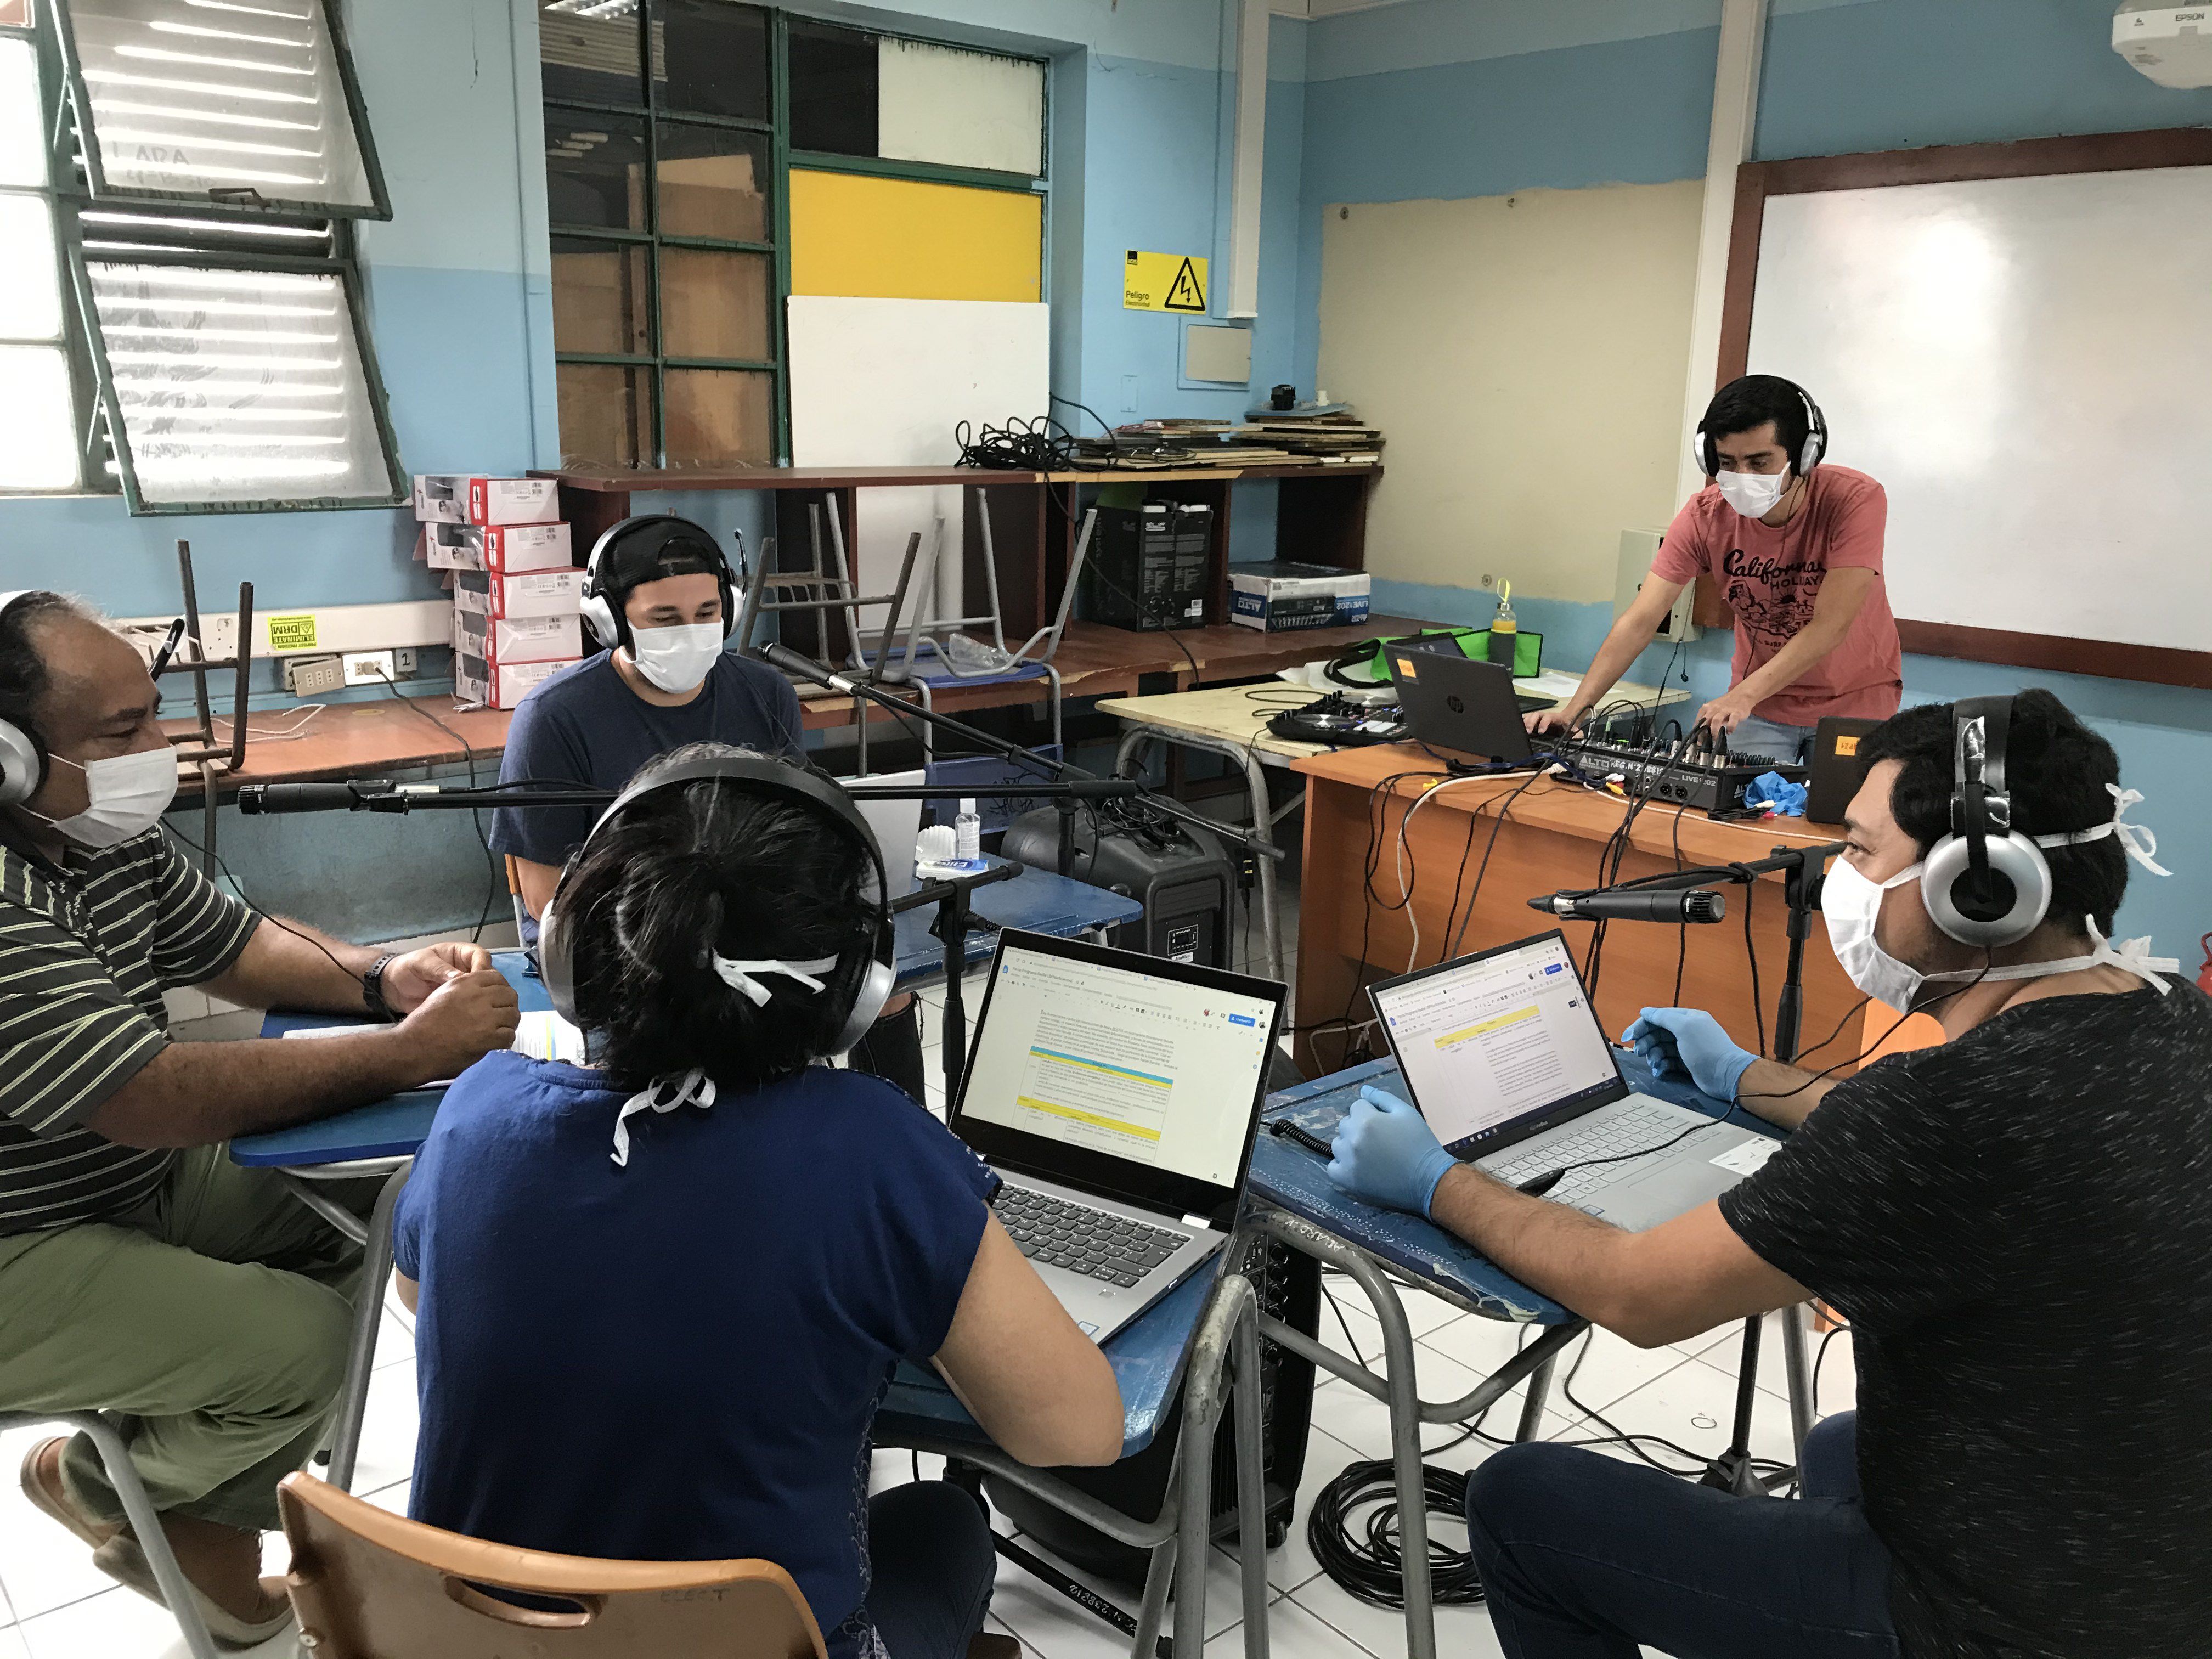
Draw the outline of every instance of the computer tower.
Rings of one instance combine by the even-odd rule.
[[[1135,898],[1146,906],[1143,918],[1108,931],[1109,945],[1171,960],[1231,968],[1236,868],[1217,838],[1207,833],[1152,814],[1133,818],[1136,829],[1110,825],[1101,842],[1094,816],[1086,811],[1077,817],[1073,859],[1068,872],[1073,878]],[[1021,816],[1007,829],[1001,848],[1004,856],[1033,867],[1058,871],[1060,814],[1046,807]]]
[[[1205,625],[1212,530],[1212,507],[1200,504],[1153,501],[1137,507],[1099,507],[1082,579],[1084,615],[1089,620],[1126,629],[1146,632]]]

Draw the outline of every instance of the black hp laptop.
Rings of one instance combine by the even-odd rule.
[[[1805,816],[1808,823],[1841,824],[1848,805],[1863,782],[1867,767],[1858,754],[1861,740],[1881,722],[1871,719],[1832,716],[1819,720],[1807,758],[1809,773]]]
[[[1437,749],[1499,762],[1522,763],[1533,757],[1509,667],[1444,653],[1407,649],[1393,646],[1385,656],[1397,688],[1405,723],[1411,738]]]
[[[1218,1253],[1229,1237],[1249,1159],[1287,988],[1218,969],[1010,929],[1002,932],[950,1127],[1003,1178],[995,1208],[1000,1221],[1085,1333],[1103,1342]]]

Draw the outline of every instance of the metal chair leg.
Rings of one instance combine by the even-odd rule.
[[[411,1172],[412,1160],[388,1176],[373,1208],[368,1231],[344,1380],[333,1425],[328,1480],[341,1490],[350,1491],[362,1435],[383,1305],[383,1286],[392,1270],[393,1214],[398,1199]]]
[[[1789,1391],[1795,1455],[1801,1463],[1806,1438],[1814,1423],[1807,1347],[1806,1305],[1799,1303],[1781,1310],[1782,1335]]]
[[[1555,1355],[1546,1358],[1528,1377],[1521,1419],[1515,1437],[1517,1443],[1541,1439],[1541,1422],[1556,1365]]]

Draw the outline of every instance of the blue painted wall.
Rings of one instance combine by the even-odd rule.
[[[1719,15],[1717,0],[1556,0],[1540,8],[1506,0],[1413,0],[1325,21],[1310,30],[1296,359],[1309,377],[1317,359],[1321,217],[1335,204],[1490,195],[1531,186],[1575,187],[1699,177],[1703,172]],[[2169,92],[2139,76],[2109,50],[2110,0],[1776,0],[1768,34],[1755,148],[1759,159],[2212,123],[2212,92]],[[2166,830],[2171,881],[2138,874],[2119,925],[2194,959],[2195,941],[2212,916],[2212,694],[2070,676],[2037,676],[2115,744],[2130,783],[2147,793],[2144,821]],[[1611,605],[1532,599],[1515,605],[1523,626],[1546,631],[1547,662],[1583,665],[1611,623]],[[1915,703],[2019,689],[2021,672],[1914,655],[1905,659],[1906,701]],[[1378,580],[1377,609],[1458,623],[1486,623],[1495,602],[1480,591]],[[1709,635],[1683,653],[1695,694],[1710,696],[1726,686],[1730,639]],[[1654,648],[1632,671],[1648,684],[1663,672],[1669,653]]]

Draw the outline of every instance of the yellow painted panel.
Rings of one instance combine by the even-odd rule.
[[[1032,194],[796,169],[790,175],[792,289],[797,295],[1035,301],[1041,298],[1042,198]]]

